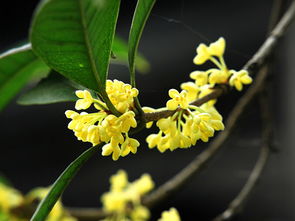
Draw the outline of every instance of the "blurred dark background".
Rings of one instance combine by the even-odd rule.
[[[197,68],[192,62],[196,47],[200,42],[208,43],[222,36],[228,41],[225,58],[230,68],[239,69],[248,60],[264,41],[266,35],[272,4],[271,0],[225,1],[176,0],[174,1],[162,0],[157,2],[145,29],[140,45],[140,50],[151,63],[151,71],[144,75],[136,75],[142,104],[155,107],[162,107],[168,98],[167,91],[171,88],[179,88],[180,83],[189,80],[189,73]],[[77,141],[72,132],[67,129],[68,120],[64,116],[64,111],[75,108],[73,103],[38,106],[19,106],[12,102],[0,115],[1,126],[0,130],[1,138],[0,171],[10,179],[14,185],[25,193],[37,186],[49,186],[69,163],[90,145]],[[295,68],[294,64],[295,48],[293,41],[295,34],[295,28],[293,24],[289,32],[277,49],[272,87],[273,109],[275,116],[275,136],[278,152],[272,154],[259,183],[241,215],[234,219],[238,221],[255,220],[279,221],[295,220],[294,163],[295,156],[294,145],[294,82]],[[258,156],[261,139],[258,101],[254,101],[247,109],[224,148],[202,173],[198,175],[178,193],[156,209],[154,219],[159,218],[159,212],[172,206],[178,208],[183,220],[210,220],[223,210],[243,186]],[[142,173],[149,172],[158,186],[180,170],[208,145],[199,143],[196,147],[162,154],[155,149],[149,150],[146,145],[144,139],[148,133],[144,132],[136,136],[142,141],[138,153],[114,162],[108,157],[95,156],[83,167],[64,194],[64,203],[69,206],[88,207],[100,207],[100,194],[108,190],[109,185],[108,178],[119,169],[127,170],[130,180],[137,179]],[[27,39],[30,20],[38,0],[19,1],[8,1],[0,6],[0,50],[3,51]],[[122,11],[119,18],[118,31],[119,35],[127,39],[130,24],[136,0],[123,0]],[[242,93],[234,92],[221,98],[217,105],[221,113],[226,117]],[[110,78],[116,78],[128,83],[128,69],[122,66],[112,66],[110,70]]]

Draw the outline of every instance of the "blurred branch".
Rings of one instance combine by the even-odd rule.
[[[266,92],[266,87],[265,90],[260,94],[260,98],[261,114],[263,122],[262,140],[262,144],[259,157],[254,168],[253,169],[246,183],[235,199],[231,202],[226,210],[215,218],[213,221],[220,221],[231,220],[236,214],[240,213],[250,196],[258,182],[262,174],[264,168],[269,157],[271,141],[273,131],[272,116],[270,109],[270,104],[267,97]]]
[[[294,18],[295,14],[295,1],[293,0],[291,4],[279,22],[271,32],[259,49],[248,62],[244,65],[243,69],[248,71],[251,75],[257,72],[265,63],[274,50],[276,45],[278,44],[280,38],[284,35]],[[191,103],[194,105],[199,106],[207,102],[212,99],[215,99],[227,92],[228,88],[224,86],[222,87],[214,88],[214,91],[207,95],[195,101]],[[152,121],[156,121],[162,118],[165,118],[172,115],[178,110],[173,111],[166,110],[150,113],[145,113],[144,117],[146,122]]]

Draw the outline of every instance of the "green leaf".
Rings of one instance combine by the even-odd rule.
[[[126,65],[124,64],[128,65],[128,44],[122,39],[116,36],[114,39],[112,47],[112,52],[114,53],[115,57],[115,58],[111,60],[111,63],[121,64]],[[141,73],[147,73],[150,69],[150,65],[149,63],[143,55],[137,53],[135,65],[136,70],[140,72]]]
[[[0,183],[1,183],[7,186],[12,186],[11,182],[8,180],[6,176],[4,176],[0,171]]]
[[[77,86],[70,81],[59,74],[53,71],[52,71],[48,77],[40,81],[35,87],[28,91],[17,99],[18,104],[25,105],[48,104],[62,102],[71,101],[75,101],[78,99],[75,94],[76,89],[77,91]]]
[[[128,44],[129,48],[129,67],[130,71],[131,85],[135,87],[135,65],[136,61],[135,60],[138,48],[139,42],[140,39],[145,25],[151,11],[156,1],[157,0],[138,0],[136,8],[134,14],[132,22],[131,29],[129,35],[129,40]]]
[[[19,91],[28,81],[38,76],[44,76],[49,71],[49,67],[44,64],[41,60],[34,55],[29,44],[28,44],[21,47],[10,50],[0,55],[0,95],[1,93],[0,100],[0,110],[2,110],[8,103]]]
[[[111,51],[120,4],[120,0],[44,0],[39,6],[33,19],[30,36],[34,51],[53,69],[70,79],[90,89],[94,90],[103,94],[109,66]]]
[[[83,153],[67,167],[64,171],[58,178],[52,186],[49,192],[45,198],[41,201],[38,207],[30,220],[31,221],[44,221],[48,215],[55,204],[61,196],[63,192],[69,184],[73,178],[82,166],[83,165],[88,161],[90,157],[94,155],[102,145],[97,145],[95,146],[90,148]]]

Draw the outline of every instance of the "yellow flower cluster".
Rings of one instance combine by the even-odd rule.
[[[11,215],[9,214],[11,209],[16,207],[23,203],[23,199],[24,201],[23,197],[20,192],[13,188],[6,185],[2,183],[0,183],[0,212],[4,213],[11,217],[11,220],[17,220],[11,216],[13,216],[11,213]]]
[[[158,120],[156,124],[159,129],[159,133],[149,135],[146,140],[150,149],[156,147],[161,152],[168,150],[168,149],[172,151],[178,148],[187,148],[192,146],[196,144],[197,140],[201,139],[203,142],[207,142],[209,137],[211,137],[214,135],[214,131],[223,130],[224,126],[222,122],[222,117],[217,111],[214,107],[207,103],[199,107],[189,105],[187,109],[183,109],[180,111],[178,111],[172,116]]]
[[[107,156],[112,155],[112,159],[116,160],[121,156],[123,157],[127,155],[131,152],[136,154],[139,143],[136,139],[128,137],[128,131],[132,128],[136,128],[137,124],[133,110],[133,98],[138,95],[138,90],[130,85],[117,80],[112,81],[108,80],[106,84],[106,91],[112,103],[122,114],[122,115],[118,117],[110,113],[110,112],[107,108],[105,103],[98,99],[93,98],[89,91],[85,90],[84,91],[80,90],[75,92],[78,98],[75,107],[76,110],[84,110],[89,108],[92,104],[97,111],[98,112],[92,113],[83,112],[79,113],[71,110],[66,111],[66,117],[72,119],[68,126],[68,128],[74,131],[76,137],[84,142],[90,142],[93,146],[105,142],[105,144],[102,149],[102,155]]]
[[[178,211],[174,208],[170,208],[170,209],[171,210],[162,212],[161,218],[157,221],[181,221]]]
[[[117,174],[113,175],[110,179],[111,186],[110,191],[102,195],[101,199],[103,204],[103,207],[105,211],[110,213],[112,215],[104,220],[118,221],[125,220],[144,221],[149,219],[150,215],[149,210],[145,207],[141,205],[141,197],[150,191],[154,188],[154,184],[149,174],[142,175],[139,179],[129,184],[127,173],[122,170],[118,170]]]
[[[46,195],[49,190],[48,188],[37,188],[29,193],[25,197],[17,190],[4,184],[0,183],[0,220],[7,221],[27,221],[27,220],[17,216],[20,214],[15,214],[12,212],[14,208],[23,207],[27,205],[32,205],[37,200],[42,200]],[[77,219],[69,215],[65,210],[62,205],[61,201],[58,201],[55,205],[45,221],[77,221]]]
[[[243,70],[237,71],[228,69],[224,61],[223,55],[224,53],[226,44],[224,38],[220,37],[216,42],[212,43],[208,46],[204,44],[200,44],[197,48],[197,54],[193,61],[195,64],[200,65],[204,63],[209,60],[215,64],[218,68],[213,68],[206,71],[195,71],[191,73],[190,77],[195,80],[196,85],[202,86],[209,83],[212,87],[216,84],[221,84],[228,83],[232,86],[234,86],[237,90],[241,91],[243,87],[243,84],[249,84],[252,82],[252,78],[249,76],[247,71]]]
[[[170,89],[168,94],[171,99],[167,101],[166,108],[169,110],[175,111],[174,115],[167,118],[158,120],[156,125],[159,129],[159,133],[149,135],[146,140],[150,148],[157,147],[160,152],[164,152],[168,149],[173,150],[177,148],[187,148],[196,144],[197,140],[201,139],[203,142],[207,142],[209,137],[213,136],[215,131],[223,130],[224,126],[222,122],[222,117],[214,107],[216,100],[212,100],[199,107],[190,104],[195,100],[203,97],[211,93],[215,84],[229,84],[238,90],[242,90],[244,84],[250,84],[252,79],[245,70],[237,71],[228,69],[224,61],[223,55],[225,50],[225,40],[220,37],[217,41],[207,46],[204,44],[200,44],[197,49],[197,54],[193,62],[198,65],[202,64],[208,60],[212,61],[217,67],[204,71],[195,71],[190,74],[190,78],[194,80],[194,82],[192,81],[181,84],[182,91],[180,92],[174,89]],[[143,110],[147,113],[152,111],[153,109],[146,107]],[[147,126],[148,127],[152,126],[150,122]]]

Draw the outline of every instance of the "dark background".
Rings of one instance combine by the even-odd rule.
[[[136,76],[142,104],[155,107],[162,107],[168,98],[167,91],[171,88],[179,88],[180,83],[189,80],[189,73],[197,68],[192,62],[196,47],[200,42],[208,43],[223,35],[227,41],[227,48],[225,58],[230,68],[239,69],[261,45],[265,38],[272,4],[271,0],[226,1],[174,0],[176,1],[158,0],[145,29],[139,49],[153,65],[149,74]],[[17,106],[13,101],[0,115],[1,126],[0,131],[1,137],[0,170],[11,180],[14,185],[25,193],[37,186],[49,186],[69,163],[91,145],[79,142],[67,128],[68,119],[64,116],[65,110],[75,108],[73,103],[38,106]],[[294,182],[294,117],[294,62],[295,48],[293,42],[295,31],[294,24],[276,51],[276,59],[272,90],[273,108],[275,115],[275,138],[279,152],[272,154],[258,186],[245,207],[244,213],[236,218],[237,221],[249,220],[253,221],[258,220],[278,221],[295,220],[294,205],[295,201]],[[244,184],[258,156],[260,140],[259,104],[254,100],[240,120],[230,139],[226,142],[225,147],[203,172],[197,176],[178,193],[154,211],[154,220],[159,216],[159,212],[172,206],[178,208],[183,220],[210,220],[223,210]],[[162,154],[155,149],[149,150],[146,145],[144,139],[148,133],[144,132],[138,135],[142,145],[137,153],[113,162],[109,157],[95,156],[80,171],[64,194],[64,203],[69,206],[100,207],[100,195],[108,189],[108,177],[121,168],[127,170],[131,180],[138,178],[142,173],[149,172],[158,186],[180,170],[208,145],[199,143],[196,147]],[[29,25],[32,13],[38,1],[19,1],[8,1],[0,6],[0,50],[3,51],[27,39]],[[122,0],[122,13],[119,18],[118,31],[120,36],[127,38],[135,3],[135,0]],[[223,115],[226,117],[241,93],[234,92],[221,98],[217,106]],[[128,71],[126,67],[112,66],[110,70],[110,78],[116,78],[128,83]]]

